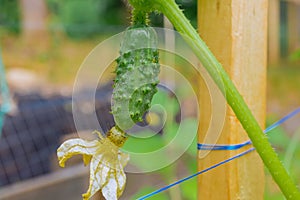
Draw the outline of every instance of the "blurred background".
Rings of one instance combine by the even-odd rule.
[[[88,168],[83,166],[80,158],[71,159],[66,169],[62,170],[57,166],[56,149],[67,138],[77,137],[71,111],[71,102],[72,88],[78,69],[85,58],[94,47],[107,38],[126,29],[130,21],[130,14],[123,0],[0,0],[0,44],[2,65],[0,61],[0,84],[1,94],[0,127],[1,131],[0,144],[0,199],[24,200],[31,199],[81,199],[81,194],[85,192],[88,186]],[[267,126],[277,120],[300,105],[300,1],[296,0],[285,1],[277,0],[269,0],[268,62],[267,99]],[[133,199],[175,180],[184,175],[191,174],[196,171],[195,151],[191,149],[175,164],[157,172],[144,175],[129,174],[127,187],[123,199]],[[295,179],[300,185],[300,129],[298,116],[270,133],[270,140]],[[100,123],[108,129],[114,124],[110,111],[111,81],[102,84],[98,87],[96,95],[97,102],[96,108]],[[196,178],[159,195],[151,199],[196,199]],[[172,120],[176,120],[179,110],[179,105],[171,91],[158,92],[156,99],[166,104]],[[194,27],[197,28],[197,0],[177,0]],[[266,171],[266,199],[283,199],[276,185]],[[163,145],[162,139],[167,133],[172,134],[178,127],[174,125],[166,125],[159,135],[152,140],[158,146]],[[150,15],[152,26],[161,27],[168,26],[162,15],[155,13]],[[183,122],[187,130],[197,124],[195,116]],[[142,144],[140,151],[147,151],[153,147]],[[187,94],[185,107],[189,105],[189,98]]]

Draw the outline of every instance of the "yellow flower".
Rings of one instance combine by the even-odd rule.
[[[101,190],[104,197],[108,200],[117,200],[121,195],[125,187],[126,180],[126,176],[123,169],[127,163],[129,159],[129,155],[121,152],[119,149],[124,143],[126,139],[125,133],[117,127],[113,127],[107,134],[107,137],[103,137],[101,133],[95,132],[99,135],[99,140],[87,141],[78,138],[65,141],[57,150],[57,154],[60,166],[64,168],[66,160],[67,160],[74,155],[83,154],[83,161],[85,165],[90,163],[90,181],[88,191],[82,195],[84,200],[88,200],[92,196],[98,191]]]

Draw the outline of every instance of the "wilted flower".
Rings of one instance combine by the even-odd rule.
[[[70,139],[64,142],[57,150],[57,154],[60,166],[64,168],[66,160],[67,160],[74,155],[83,154],[83,161],[85,165],[90,163],[90,181],[88,191],[82,195],[84,200],[88,199],[92,196],[98,191],[101,190],[104,197],[108,200],[114,200],[118,199],[121,195],[125,187],[126,180],[126,176],[123,169],[127,163],[129,159],[129,155],[122,152],[118,149],[125,143],[126,139],[125,133],[117,127],[113,127],[107,134],[107,137],[103,137],[102,134],[96,131],[94,132],[100,136],[98,140],[87,141],[79,138],[75,139]]]

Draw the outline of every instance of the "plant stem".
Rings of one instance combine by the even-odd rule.
[[[149,20],[148,17],[148,12],[142,11],[137,9],[133,9],[132,12],[132,25],[137,27],[145,25],[147,25]]]
[[[177,30],[179,32],[183,35],[183,37],[190,46],[196,55],[220,89],[224,95],[228,103],[231,107],[244,128],[261,158],[276,182],[287,199],[296,200],[300,200],[300,192],[289,175],[269,142],[267,137],[263,132],[247,105],[224,69],[195,30],[179,8],[174,0],[130,0],[131,4],[135,7],[141,10],[141,5],[147,5],[142,9],[157,10],[163,13],[171,22]]]

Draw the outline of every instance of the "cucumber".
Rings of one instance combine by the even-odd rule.
[[[159,81],[158,77],[160,69],[159,60],[159,53],[157,47],[157,36],[154,29],[145,25],[140,26],[134,26],[130,27],[125,31],[123,40],[121,44],[120,55],[116,60],[117,66],[115,71],[116,75],[114,82],[114,87],[112,101],[112,113],[117,126],[124,131],[131,128],[136,123],[142,120],[143,115],[149,110],[153,96],[157,91],[157,85]]]

